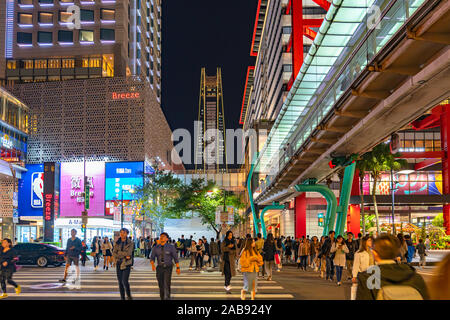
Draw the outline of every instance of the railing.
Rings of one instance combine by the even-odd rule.
[[[300,149],[317,127],[323,120],[346,91],[349,90],[352,84],[365,68],[393,37],[396,33],[426,0],[379,0],[374,3],[385,12],[378,24],[368,32],[365,27],[366,21],[361,24],[350,42],[354,44],[345,48],[325,78],[324,82],[329,82],[326,84],[322,83],[320,93],[312,97],[308,104],[313,104],[309,112],[306,116],[299,124],[296,129],[287,140],[285,146],[288,142],[294,150],[290,150],[281,151],[279,158],[274,160],[279,162],[279,169],[284,168],[289,161],[292,155]],[[266,177],[265,186],[269,186],[276,176],[279,171],[270,174]],[[283,150],[283,146],[280,146],[280,150]],[[352,39],[357,39],[354,43]]]

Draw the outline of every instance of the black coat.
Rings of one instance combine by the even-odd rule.
[[[3,252],[3,247],[0,251],[0,264],[1,268],[0,269],[2,274],[5,273],[12,273],[16,272],[16,268],[15,261],[16,255],[13,249],[8,250],[7,252]],[[6,261],[7,265],[7,267],[3,266],[4,261],[5,263]]]
[[[267,241],[265,241],[263,248],[263,257],[264,261],[272,261],[276,258],[274,258],[276,251],[275,242],[270,243]]]

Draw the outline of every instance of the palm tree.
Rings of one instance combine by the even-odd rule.
[[[360,207],[361,213],[361,218],[363,222],[363,231],[362,233],[364,237],[366,233],[365,212],[364,203],[364,199],[363,184],[365,175],[368,170],[368,165],[364,158],[361,158],[361,159],[357,161],[356,166],[358,170],[359,174],[360,191],[360,195],[361,209]]]
[[[379,227],[379,217],[376,199],[376,190],[378,182],[383,172],[392,170],[397,171],[406,166],[407,162],[402,159],[397,159],[401,154],[392,154],[390,150],[389,144],[382,143],[373,148],[373,150],[367,153],[362,156],[363,161],[367,166],[367,170],[370,174],[373,180],[372,194],[375,214],[376,220],[377,234],[381,233],[380,232]]]

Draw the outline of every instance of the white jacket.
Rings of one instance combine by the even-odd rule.
[[[353,277],[356,278],[359,272],[364,272],[369,268],[370,264],[370,254],[368,251],[364,251],[360,252],[359,251],[355,253],[352,274]]]
[[[346,253],[349,253],[349,250],[345,243],[342,243],[342,245],[341,250],[338,250],[337,244],[338,243],[334,242],[331,248],[330,254],[331,253],[336,252],[335,255],[335,257],[333,261],[335,266],[340,266],[345,267],[346,263]]]

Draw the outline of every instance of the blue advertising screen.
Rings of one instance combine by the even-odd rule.
[[[43,164],[37,164],[35,165],[26,165],[27,172],[22,173],[22,179],[19,180],[18,186],[19,190],[18,194],[19,210],[19,217],[38,217],[43,215],[43,173],[44,171]]]
[[[115,162],[113,163],[105,163],[105,200],[122,200],[122,188],[123,190],[123,200],[134,200],[134,195],[128,191],[131,189],[135,189],[143,186],[144,162]]]

